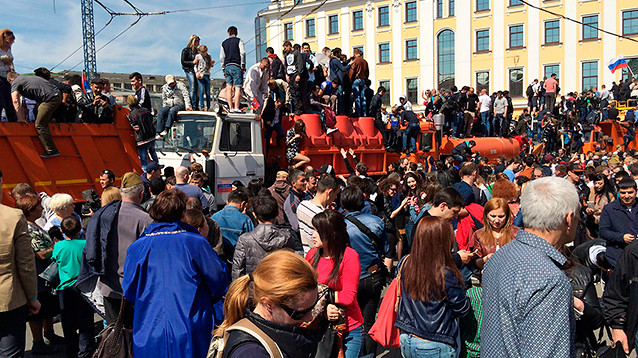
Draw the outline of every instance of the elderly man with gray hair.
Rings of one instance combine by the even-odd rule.
[[[574,356],[574,333],[575,325],[574,310],[582,312],[584,308],[575,301],[569,280],[560,269],[568,261],[558,249],[574,239],[579,219],[579,196],[573,184],[563,178],[547,177],[530,182],[521,196],[521,208],[526,230],[519,230],[516,239],[506,244],[495,253],[486,264],[483,277],[483,320],[481,334],[481,357],[506,357],[565,358]]]

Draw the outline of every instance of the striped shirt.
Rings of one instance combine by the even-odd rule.
[[[309,200],[303,200],[299,205],[297,209],[297,215],[299,223],[299,228],[301,239],[302,244],[304,248],[306,254],[310,248],[313,247],[313,241],[312,236],[315,230],[312,224],[312,220],[314,216],[326,209],[321,206],[317,205],[313,203]]]

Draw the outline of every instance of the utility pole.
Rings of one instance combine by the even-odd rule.
[[[82,22],[83,43],[84,55],[84,70],[86,78],[90,80],[97,75],[97,74],[95,40],[93,6],[93,0],[81,0]]]

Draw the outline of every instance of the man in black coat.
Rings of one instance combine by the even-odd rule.
[[[386,91],[385,87],[380,86],[376,94],[372,98],[370,102],[368,113],[369,118],[373,116],[375,125],[381,132],[385,139],[385,133],[386,127],[382,120],[381,108],[382,104],[382,98]]]

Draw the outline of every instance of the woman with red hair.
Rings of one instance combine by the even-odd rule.
[[[477,251],[477,258],[474,263],[477,268],[483,269],[486,261],[501,247],[514,239],[519,228],[511,224],[513,216],[507,201],[502,198],[493,198],[487,202],[484,208],[483,219],[484,227],[474,232],[473,238],[474,246]]]

